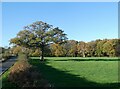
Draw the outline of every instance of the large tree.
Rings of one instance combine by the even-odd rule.
[[[44,58],[44,50],[45,46],[46,46],[52,43],[61,43],[65,42],[67,38],[65,33],[63,32],[65,31],[63,31],[57,27],[55,29],[53,26],[41,21],[36,21],[38,22],[35,22],[30,25],[24,27],[24,30],[20,31],[15,38],[11,39],[10,42],[11,43],[25,47],[29,48],[33,47],[34,48],[40,48],[42,53],[41,55],[41,59],[43,62]]]

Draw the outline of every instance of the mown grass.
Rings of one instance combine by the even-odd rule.
[[[33,65],[37,67],[38,71],[40,71],[47,80],[56,87],[99,87],[103,88],[105,87],[114,89],[114,88],[118,87],[118,58],[110,58],[102,57],[96,58],[98,57],[85,58],[75,57],[45,57],[46,61],[41,63],[39,59],[39,57],[31,57],[29,62]]]

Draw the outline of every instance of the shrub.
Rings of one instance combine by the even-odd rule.
[[[16,63],[15,63],[13,67],[11,68],[10,73],[8,77],[8,80],[13,83],[17,84],[20,88],[29,87],[42,87],[42,89],[48,89],[50,85],[49,83],[48,85],[48,82],[42,78],[41,74],[36,70],[35,70],[34,66],[30,65],[27,60],[26,57],[26,55],[19,55],[21,56],[17,59],[20,60]]]

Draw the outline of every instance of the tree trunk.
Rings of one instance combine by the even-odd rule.
[[[44,61],[44,46],[42,46],[41,49],[42,52],[41,57],[41,61]]]
[[[82,55],[83,53],[83,57],[85,57],[85,54],[83,50]]]

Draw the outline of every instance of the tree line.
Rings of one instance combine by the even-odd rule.
[[[120,39],[102,39],[104,40],[96,39],[98,40],[88,42],[80,41],[72,40],[68,40],[63,44],[54,43],[50,44],[49,45],[45,47],[44,54],[44,56],[49,57],[53,56],[58,57],[116,57],[120,56]],[[11,48],[11,53],[16,54],[14,55],[18,55],[21,52],[26,53],[30,56],[41,56],[42,54],[41,49],[39,48],[27,48],[20,46],[13,46],[15,47]]]
[[[10,58],[11,56],[12,58],[12,54],[10,52],[10,47],[6,48],[7,47],[0,47],[0,61],[4,61]]]

